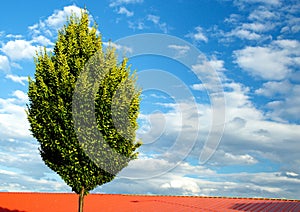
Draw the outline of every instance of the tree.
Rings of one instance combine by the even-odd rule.
[[[108,47],[104,52],[101,38],[97,33],[97,26],[89,27],[89,16],[85,9],[79,18],[73,15],[69,18],[66,25],[58,32],[58,37],[53,52],[47,53],[46,47],[37,52],[35,60],[36,70],[34,79],[29,79],[29,87],[28,94],[30,102],[27,106],[27,114],[32,134],[40,144],[40,154],[45,164],[58,174],[79,196],[79,211],[83,211],[83,204],[84,196],[97,186],[112,181],[119,171],[128,165],[129,161],[138,158],[136,150],[142,143],[136,142],[135,133],[137,129],[137,118],[139,110],[140,92],[136,85],[136,74],[131,71],[126,58],[118,65],[114,48]]]

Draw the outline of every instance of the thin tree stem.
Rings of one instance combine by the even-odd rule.
[[[79,201],[78,212],[83,212],[83,208],[84,198],[84,192],[85,190],[83,186],[82,188],[79,195]]]

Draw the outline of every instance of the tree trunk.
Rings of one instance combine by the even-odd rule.
[[[79,195],[79,201],[78,212],[83,212],[83,208],[84,198],[84,192],[85,190],[83,186],[82,188]]]

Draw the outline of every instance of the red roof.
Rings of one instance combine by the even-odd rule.
[[[296,200],[257,199],[209,197],[194,197],[172,196],[129,195],[112,194],[90,194],[85,197],[84,208],[84,212],[107,211],[131,211],[141,211],[145,212],[149,211],[208,211],[213,212],[220,211],[224,212],[229,211],[266,211],[270,212],[275,211],[291,211],[300,212],[300,201]],[[77,211],[78,198],[77,194],[55,193],[8,193],[4,192],[0,194],[0,212],[60,212]]]

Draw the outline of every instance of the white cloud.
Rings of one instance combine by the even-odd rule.
[[[192,69],[197,75],[201,77],[202,82],[201,85],[204,85],[206,89],[210,92],[210,95],[215,94],[222,94],[223,92],[223,88],[221,84],[223,79],[225,79],[224,73],[220,72],[225,70],[224,66],[224,61],[220,60],[218,60],[215,56],[211,56],[213,57],[209,60],[199,57],[199,61],[196,65],[192,65]],[[200,85],[191,85],[195,88],[199,90],[203,90]]]
[[[300,18],[291,16],[289,21],[288,22],[288,30],[293,33],[296,33],[300,31]]]
[[[4,99],[0,97],[0,129],[1,127],[0,136],[0,162],[1,166],[0,175],[0,190],[5,191],[70,191],[67,185],[55,174],[51,173],[50,169],[43,163],[39,154],[37,142],[35,140],[31,135],[29,130],[29,125],[25,111],[25,104],[28,103],[28,97],[22,90],[16,90],[11,94],[11,98]]]
[[[248,153],[247,152],[243,152],[243,154],[241,154],[241,151],[235,152],[228,150],[228,152],[223,151],[225,150],[220,149],[218,150],[217,150],[211,159],[208,163],[213,166],[215,167],[230,166],[241,165],[239,166],[251,166],[257,164],[259,161],[254,157]],[[232,129],[235,130],[237,132],[240,130],[236,128],[237,129]],[[229,130],[231,129],[226,128]],[[246,170],[247,167],[245,167]]]
[[[228,120],[226,124],[220,147],[208,163],[217,164],[226,164],[228,165],[236,163],[249,164],[254,164],[258,161],[257,157],[258,151],[261,158],[268,158],[271,160],[280,160],[282,164],[288,164],[288,161],[293,161],[297,160],[296,149],[300,148],[300,144],[297,138],[299,135],[300,126],[286,123],[278,123],[270,120],[269,116],[260,111],[252,104],[248,95],[249,89],[239,84],[231,82],[231,83],[224,83],[226,103],[226,120]],[[297,104],[295,102],[291,102],[291,104],[295,104],[294,116],[299,117],[296,113]],[[203,123],[207,122],[210,119],[206,119],[200,122]],[[200,149],[194,153],[199,154]],[[284,154],[281,152],[289,152],[289,154]],[[297,96],[294,92],[292,96]],[[295,97],[293,101],[297,101]],[[256,157],[253,156],[254,153]]]
[[[212,56],[212,58],[208,61],[210,65],[211,65],[213,69],[219,72],[219,71],[223,71],[225,70],[224,65],[224,61],[222,60],[217,59],[216,56]]]
[[[282,48],[287,50],[290,51],[294,51],[290,53],[292,53],[299,54],[300,42],[296,40],[290,40],[284,39],[282,40],[275,40],[274,43],[275,44]]]
[[[137,30],[142,30],[149,27],[145,26],[145,25],[144,21],[140,20],[138,20],[134,22],[130,21],[128,21],[128,26],[129,28],[134,30],[139,29]]]
[[[239,23],[240,21],[240,17],[241,19],[240,15],[236,14],[230,14],[229,18],[225,18],[224,22],[226,23],[235,24]]]
[[[17,90],[13,92],[12,96],[16,97],[19,101],[20,99],[20,102],[24,103],[28,103],[29,100],[27,94],[20,90]]]
[[[266,40],[271,40],[273,33],[269,33],[277,27],[283,22],[280,19],[283,15],[275,10],[265,5],[261,5],[253,8],[256,8],[252,10],[247,11],[248,7],[243,2],[239,1],[240,5],[244,5],[242,6],[242,10],[244,10],[251,13],[247,16],[249,21],[245,21],[242,15],[231,14],[230,17],[225,19],[225,22],[228,23],[231,28],[230,30],[226,29],[226,31],[220,30],[217,31],[217,35],[223,37],[221,40],[226,42],[235,40],[232,38],[238,38],[243,40],[256,41],[262,42]]]
[[[33,36],[32,42],[36,42],[46,46],[49,45],[53,45],[51,41],[52,38],[57,36],[57,32],[59,28],[60,30],[66,22],[68,17],[69,17],[74,14],[78,17],[82,16],[81,15],[81,11],[84,9],[71,4],[70,6],[65,6],[63,9],[59,10],[55,10],[51,15],[44,19],[33,25],[28,27],[29,30]],[[89,17],[90,22],[93,22],[93,18],[90,14]]]
[[[230,130],[239,130],[245,127],[247,123],[248,122],[244,119],[239,117],[234,117],[234,118],[227,123],[226,122],[226,127]]]
[[[280,124],[276,124],[271,121],[266,121],[263,113],[255,108],[247,94],[250,90],[239,84],[231,82],[223,84],[225,88],[226,108],[226,120],[229,120],[226,124],[223,139],[219,148],[211,160],[212,164],[218,164],[231,165],[235,164],[252,165],[258,163],[258,159],[251,154],[260,150],[263,157],[269,157],[264,154],[270,152],[282,145],[287,134],[291,139],[295,141],[298,133],[290,134],[294,131],[290,125]],[[204,138],[210,127],[212,111],[209,105],[204,105],[198,104],[198,109],[199,119],[195,118],[191,120],[191,117],[196,117],[195,112],[187,107],[179,113],[175,111],[171,111],[161,114],[165,119],[155,118],[154,126],[156,130],[151,131],[147,130],[148,135],[143,137],[143,140],[147,141],[160,136],[166,145],[170,139],[172,141],[179,131],[186,139],[188,133],[199,131],[200,135],[198,142],[202,143]],[[199,157],[200,150],[189,155]],[[187,124],[181,125],[186,116],[189,120]],[[153,142],[146,145],[158,145],[158,142]],[[295,146],[288,148],[292,151],[297,145]],[[183,126],[195,126],[191,128],[186,128]],[[198,131],[195,127],[198,125],[200,127]],[[150,148],[153,152],[154,147]],[[159,149],[163,150],[162,145]],[[163,129],[164,133],[160,133]],[[180,140],[175,141],[180,143]]]
[[[286,122],[291,121],[299,121],[300,119],[299,111],[300,103],[300,99],[294,97],[298,97],[300,94],[300,85],[296,84],[290,86],[290,88],[284,88],[284,87],[281,89],[286,89],[286,92],[288,89],[288,92],[279,100],[271,100],[266,106],[272,111],[268,113],[268,114],[271,119]],[[272,90],[272,87],[265,91],[273,92],[274,92],[274,89]],[[275,90],[275,91],[279,92],[276,89]],[[284,85],[287,86],[289,85]]]
[[[249,6],[249,4],[257,4],[255,3],[261,4],[265,6],[276,6],[276,7],[281,5],[281,0],[234,0],[234,4],[240,7],[240,8],[244,8]]]
[[[234,27],[231,31],[227,32],[223,32],[222,30],[219,30],[219,35],[228,39],[236,37],[243,40],[248,40],[253,41],[251,40],[264,41],[262,40],[270,39],[270,35],[268,34],[263,34],[272,30],[276,27],[276,23],[271,21],[265,20],[266,21],[258,20],[253,20],[253,22],[247,22],[243,23],[242,21],[238,19],[239,17],[240,16],[236,17],[233,13],[229,18],[225,20],[225,21],[229,23]],[[234,15],[233,17],[231,16]],[[227,39],[222,39],[225,40]]]
[[[298,177],[299,175],[299,174],[292,172],[286,172],[286,175],[292,177]]]
[[[168,33],[170,29],[170,27],[165,22],[161,22],[160,17],[155,15],[149,14],[147,16],[142,19],[139,19],[133,22],[132,21],[128,21],[128,27],[134,30],[139,29],[137,30],[149,29],[150,27],[150,26],[149,22],[153,24],[153,25],[164,33]]]
[[[184,57],[186,54],[190,49],[190,47],[186,45],[182,46],[183,45],[169,45],[168,48],[173,49],[176,51],[176,56],[177,58]]]
[[[242,24],[242,29],[251,30],[255,32],[263,32],[268,31],[274,28],[274,24],[272,23],[264,23],[255,22],[251,23],[246,23]]]
[[[259,77],[263,79],[272,80],[281,80],[287,78],[292,71],[291,66],[298,65],[298,59],[297,59],[300,55],[300,44],[298,41],[286,40],[273,41],[269,46],[261,47],[252,47],[248,46],[241,50],[235,51],[234,54],[236,58],[236,62],[239,66],[250,74]]]
[[[202,84],[195,84],[191,85],[191,88],[194,90],[202,91],[205,90],[205,85],[201,83]]]
[[[38,47],[32,46],[31,42],[24,40],[16,40],[12,41],[8,41],[1,49],[11,60],[33,59],[34,54],[35,56],[35,50],[36,52],[37,48]]]
[[[261,38],[261,35],[257,34],[256,32],[252,32],[246,29],[244,29],[239,27],[224,35],[227,37],[237,37],[241,39],[252,40],[257,40]]]
[[[249,164],[256,164],[258,161],[254,158],[248,154],[240,155],[234,155],[230,153],[225,153],[224,158],[225,161],[227,160],[232,161],[233,161],[238,164],[244,164],[242,163]],[[229,162],[225,163],[228,165],[228,163]]]
[[[22,35],[17,35],[10,34],[6,35],[6,38],[10,38],[19,39],[23,37]]]
[[[281,0],[249,0],[255,2],[259,2],[267,4],[276,5],[280,5],[281,4]]]
[[[261,95],[268,97],[273,97],[273,96],[278,94],[281,95],[285,95],[289,94],[292,89],[292,84],[285,80],[286,81],[278,81],[280,82],[274,81],[270,81],[263,84],[263,87],[256,90],[255,93]]]
[[[178,179],[176,179],[170,180],[170,182],[162,184],[161,187],[163,189],[174,190],[180,190],[183,195],[187,195],[199,193],[200,191],[199,185],[198,185],[194,179],[186,177],[178,177]]]
[[[130,17],[134,15],[134,13],[128,10],[124,7],[120,7],[117,13],[119,14],[123,14],[127,16],[128,17]]]
[[[42,35],[38,35],[40,36],[33,37],[32,41],[30,42],[39,44],[41,45],[44,46],[50,46],[54,45],[53,42],[49,41],[51,40]]]
[[[168,26],[166,22],[161,22],[161,20],[159,16],[153,15],[152,14],[148,14],[147,16],[141,19],[135,20],[134,22],[132,21],[128,21],[128,27],[134,30],[139,29],[137,30],[149,29],[151,28],[150,23],[154,24],[153,25],[164,33],[168,33],[171,28]]]
[[[262,23],[266,21],[267,20],[272,20],[276,19],[275,20],[279,18],[277,13],[276,15],[276,13],[271,11],[267,8],[263,7],[259,7],[259,8],[251,12],[249,16],[248,17],[249,20],[254,20],[262,22]]]
[[[155,24],[159,24],[160,18],[159,16],[152,15],[148,15],[147,18],[148,20],[153,22]]]
[[[0,128],[2,129],[0,134],[2,139],[5,138],[27,138],[31,137],[29,130],[29,124],[27,120],[27,116],[25,112],[25,104],[28,100],[27,95],[23,92],[18,90],[13,92],[13,96],[17,98],[0,99]]]
[[[40,22],[28,27],[29,31],[34,35],[38,35],[42,33],[42,29],[44,29],[46,27],[45,22],[44,24],[41,20]],[[48,35],[52,35],[52,34],[49,30]]]
[[[3,72],[8,72],[10,70],[10,66],[9,61],[7,57],[8,56],[0,55],[0,70],[5,71]]]
[[[206,175],[210,176],[215,174],[216,172],[203,166],[193,166],[186,162],[182,161],[178,163],[173,161],[171,161],[166,158],[161,158],[159,159],[154,157],[152,158],[148,153],[148,156],[144,155],[140,156],[138,160],[134,160],[130,162],[128,167],[122,170],[118,176],[121,178],[134,179],[138,180],[145,179],[151,179],[159,177],[165,178],[165,175],[169,175],[172,171],[176,172],[179,176],[183,176],[189,173],[200,176],[202,175]]]
[[[186,163],[180,163],[177,167],[159,176],[145,179],[134,179],[119,177],[112,182],[96,189],[95,192],[115,193],[146,194],[164,194],[181,195],[204,196],[219,196],[221,191],[224,196],[264,197],[291,198],[295,198],[295,189],[299,189],[299,179],[291,178],[283,176],[278,172],[270,172],[266,173],[262,172],[254,173],[246,173],[246,172],[230,174],[220,174],[210,169],[200,166],[192,166]],[[138,166],[134,173],[137,174],[144,172],[151,176],[151,172],[147,168],[158,167],[169,163],[166,161],[158,161],[155,159],[139,159],[135,161]],[[123,170],[133,171],[130,166]],[[242,156],[242,159],[250,157],[248,156]]]
[[[14,82],[22,84],[20,85],[25,85],[24,81],[27,81],[28,79],[29,78],[24,76],[20,76],[9,74],[4,77],[11,80]]]
[[[152,15],[148,15],[147,18],[147,20],[152,22],[154,25],[159,26],[157,27],[165,33],[169,32],[168,31],[168,27],[166,23],[165,22],[161,23],[160,21],[160,17],[158,16]]]
[[[143,3],[143,0],[113,0],[109,5],[110,7],[114,7],[126,4],[132,4]]]
[[[62,9],[64,10],[57,10],[49,17],[47,19],[44,23],[55,29],[57,29],[61,28],[66,21],[68,16],[69,18],[73,13],[79,17],[81,16],[81,11],[82,9],[74,5],[70,5],[72,6],[67,6]]]
[[[163,113],[158,111],[152,114],[141,114],[140,118],[144,126],[141,126],[141,130],[138,136],[140,138],[148,144],[144,148],[153,147],[151,151],[156,152],[161,152],[164,157],[174,157],[173,160],[180,160],[184,154],[188,154],[188,153],[197,139],[199,124],[199,115],[197,109],[197,105],[192,102],[186,103],[182,102],[177,104],[169,103],[164,103],[158,104],[164,108],[164,110],[168,109],[168,112]],[[153,148],[160,144],[161,144],[161,147],[155,150]],[[210,113],[203,115],[203,117],[209,116]],[[206,122],[207,125],[201,127],[206,127],[210,122]],[[172,149],[168,149],[171,145]]]
[[[7,167],[1,167],[0,174],[0,183],[1,181],[0,189],[1,191],[22,192],[26,191],[53,192],[60,192],[62,191],[69,192],[70,190],[66,184],[58,177],[53,177],[53,174],[49,174],[49,169],[44,169],[45,165],[41,161],[41,159],[34,156],[39,154],[35,151],[29,151],[32,153],[29,157],[25,157],[21,154],[17,154],[15,158],[14,156],[15,161],[5,161],[5,164],[12,165],[6,169],[14,168],[14,171],[4,170]],[[0,156],[7,158],[17,153],[13,152],[10,152],[10,155],[3,153],[5,154]],[[17,165],[18,164],[22,164],[24,167]],[[43,172],[43,171],[47,171],[47,173]],[[42,174],[37,172],[42,172]],[[25,152],[22,154],[26,154]],[[36,146],[33,147],[37,148]]]
[[[185,36],[188,37],[189,37],[195,40],[196,41],[203,41],[207,43],[208,42],[208,38],[206,36],[203,32],[203,28],[199,26],[195,28],[196,33],[195,31],[195,33],[190,33]]]

